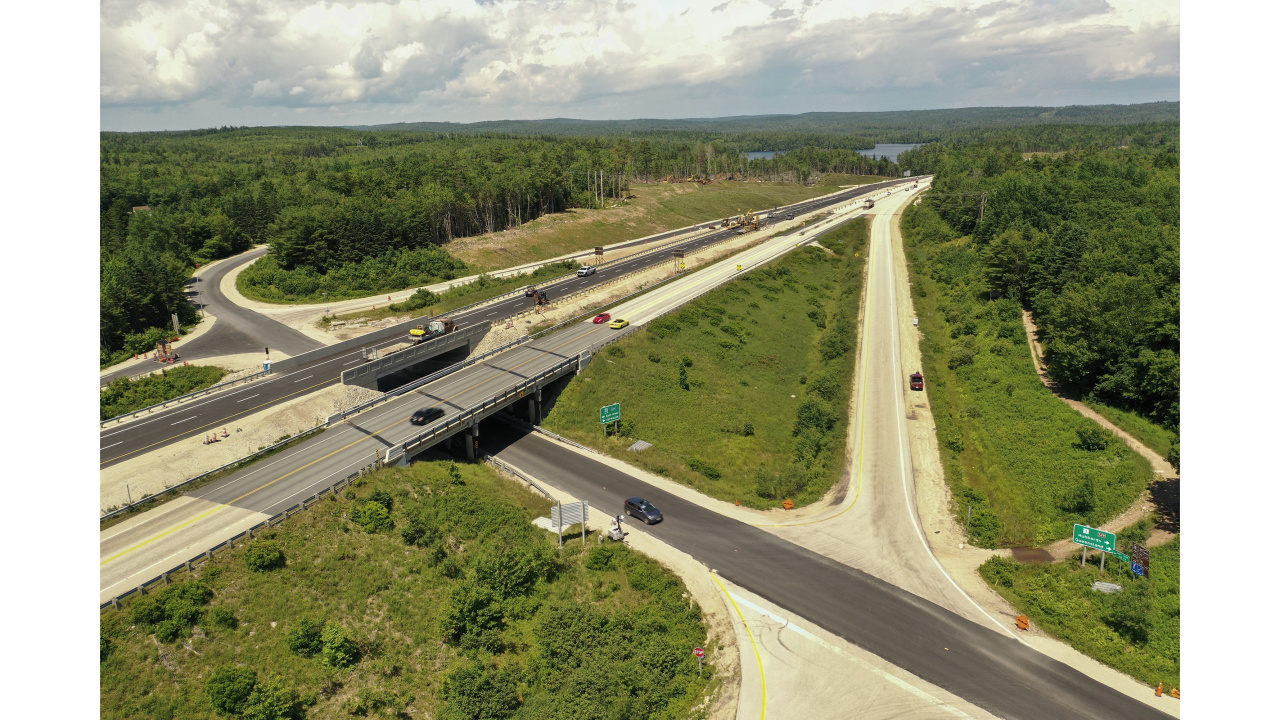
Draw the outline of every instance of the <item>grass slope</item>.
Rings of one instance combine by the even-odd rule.
[[[969,525],[971,543],[981,547],[1041,545],[1070,536],[1074,522],[1096,526],[1126,509],[1153,477],[1149,462],[1059,400],[1039,381],[1029,360],[1019,306],[1012,299],[989,299],[980,260],[966,239],[923,242],[915,222],[919,208],[911,207],[904,217],[904,231],[917,312],[920,319],[922,359],[946,475],[955,499],[953,509],[959,523]],[[972,521],[967,520],[968,507],[973,506]]]
[[[715,672],[699,675],[689,648],[707,641],[700,608],[683,598],[684,584],[656,562],[619,545],[568,541],[563,551],[529,520],[547,512],[547,502],[482,466],[423,461],[409,468],[380,470],[343,498],[324,501],[275,529],[274,535],[227,553],[197,569],[197,577],[134,600],[101,616],[100,712],[102,718],[216,718],[214,702],[236,700],[234,718],[377,716],[459,718],[696,717]]]
[[[604,351],[566,387],[543,422],[548,428],[651,471],[672,478],[710,496],[759,508],[776,506],[788,496],[801,505],[818,499],[834,484],[844,466],[844,441],[868,228],[863,219],[825,236],[822,242],[840,253],[807,247],[720,288]],[[621,436],[605,437],[599,422],[599,407],[616,402],[622,403]],[[639,455],[625,450],[638,438],[654,444]]]
[[[1166,691],[1180,686],[1180,538],[1151,550],[1151,578],[1139,580],[1113,556],[1106,565],[1106,573],[1099,570],[1096,551],[1083,569],[1078,558],[1047,565],[1024,565],[996,555],[979,568],[983,577],[998,592],[1045,631],[1069,643],[1074,648],[1151,686],[1163,681]],[[1106,594],[1089,589],[1098,580],[1119,584],[1125,589],[1117,594]]]

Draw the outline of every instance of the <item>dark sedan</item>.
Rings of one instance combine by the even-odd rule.
[[[411,423],[417,425],[424,425],[432,420],[444,416],[444,409],[437,407],[421,408],[414,413],[410,420]]]
[[[638,497],[631,497],[626,500],[624,506],[624,510],[627,515],[631,516],[643,521],[647,524],[653,524],[662,521],[663,517],[662,513],[658,509],[645,499]]]

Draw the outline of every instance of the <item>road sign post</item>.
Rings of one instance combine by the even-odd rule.
[[[611,405],[600,407],[600,423],[607,439],[607,425],[610,423],[619,423],[618,428],[620,430],[620,418],[621,416],[620,403],[616,403]]]
[[[1082,545],[1082,554],[1081,567],[1085,565],[1088,549],[1093,548],[1103,551],[1100,568],[1105,568],[1105,554],[1109,552],[1116,553],[1115,542],[1115,534],[1102,530],[1079,524],[1074,524],[1073,542]]]
[[[1134,543],[1131,549],[1131,568],[1135,575],[1142,577],[1149,577],[1150,573],[1150,554],[1149,549],[1142,545]]]
[[[702,665],[704,654],[704,649],[701,647],[695,647],[693,651],[698,660],[699,672],[699,676],[701,675]]]

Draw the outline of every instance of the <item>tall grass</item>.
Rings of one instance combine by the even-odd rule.
[[[250,562],[243,547],[199,567],[197,581],[212,590],[211,601],[195,581],[182,581],[161,593],[131,600],[101,616],[100,714],[103,719],[149,717],[214,718],[208,681],[220,668],[239,667],[255,671],[262,686],[274,682],[303,706],[307,718],[386,717],[476,717],[475,708],[488,703],[487,717],[570,717],[589,706],[604,716],[691,717],[713,681],[711,672],[700,676],[689,648],[707,639],[700,608],[686,601],[682,581],[654,561],[621,546],[569,541],[561,552],[552,537],[529,522],[548,511],[547,503],[481,465],[460,466],[438,461],[376,472],[344,497],[326,500],[277,527],[263,550],[283,552],[285,566]]]
[[[1083,569],[1078,558],[1047,565],[1024,565],[996,555],[979,568],[983,577],[998,592],[1045,631],[1065,641],[1078,650],[1151,686],[1163,682],[1167,691],[1180,685],[1180,540],[1176,537],[1172,542],[1151,549],[1151,577],[1138,579],[1115,557],[1108,558],[1105,572],[1100,570],[1096,552]],[[1089,589],[1097,579],[1123,586],[1119,594],[1106,594]]]
[[[868,225],[861,219],[823,237],[831,252],[815,247],[804,248],[730,283],[609,348],[566,387],[543,422],[550,429],[714,497],[755,507],[775,507],[788,496],[801,505],[818,499],[833,485],[843,468],[847,407],[857,338],[856,325],[861,299]],[[599,422],[599,407],[617,402],[622,404],[621,435],[607,437]],[[654,446],[638,454],[626,449],[640,438]]]
[[[1070,536],[1075,522],[1097,526],[1127,508],[1152,478],[1151,465],[1116,437],[1103,433],[1097,443],[1088,442],[1101,429],[1055,397],[1038,379],[1030,363],[1019,305],[1011,299],[992,299],[983,280],[981,258],[966,238],[953,239],[940,234],[928,208],[910,207],[903,220],[916,307],[922,334],[921,351],[946,477],[953,491],[956,520],[969,528],[970,543],[981,547],[1040,545]]]
[[[1162,457],[1167,459],[1174,444],[1178,441],[1176,432],[1160,425],[1142,415],[1112,407],[1096,401],[1085,398],[1084,404],[1129,434]]]

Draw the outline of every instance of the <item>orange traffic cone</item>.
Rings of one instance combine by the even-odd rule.
[[[229,436],[229,434],[224,426],[222,433],[223,431],[223,437],[225,438]]]
[[[1163,682],[1159,682],[1155,693],[1157,697],[1161,697],[1163,694]]]
[[[1170,692],[1170,696],[1174,698],[1175,699],[1180,699],[1180,694],[1179,689],[1175,688]]]

